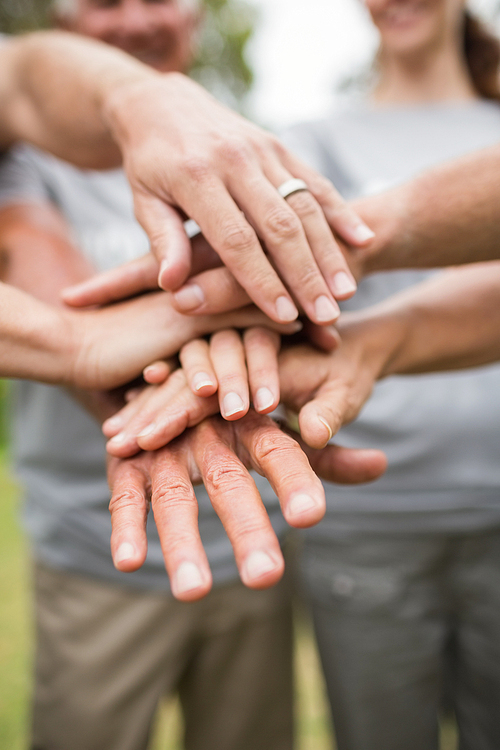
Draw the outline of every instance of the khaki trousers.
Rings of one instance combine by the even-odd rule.
[[[182,603],[163,593],[137,592],[76,575],[59,572],[37,564],[35,570],[36,621],[37,643],[36,652],[32,750],[145,750],[155,711],[161,697],[178,691],[184,716],[186,750],[292,750],[292,638],[290,594],[288,580],[266,591],[251,591],[239,583],[222,586],[197,603]]]

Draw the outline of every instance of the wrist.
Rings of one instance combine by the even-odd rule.
[[[166,109],[166,114],[172,110],[175,93],[187,79],[184,75],[175,72],[162,74],[145,67],[144,71],[137,72],[122,81],[107,86],[102,104],[103,118],[113,138],[124,155],[130,146],[149,138],[157,131],[158,123],[162,121],[161,112],[162,108]],[[148,111],[150,103],[154,104],[150,115]]]
[[[395,314],[388,310],[381,304],[364,310],[343,315],[338,325],[342,341],[349,346],[351,356],[357,360],[357,371],[360,377],[365,377],[371,382],[375,382],[397,372],[399,352],[405,340],[406,322],[404,316]]]
[[[386,192],[358,200],[352,203],[352,207],[375,233],[374,239],[365,247],[355,251],[354,256],[360,277],[371,273],[407,267],[412,244],[411,216],[412,188],[410,184]]]

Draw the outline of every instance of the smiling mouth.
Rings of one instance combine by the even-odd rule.
[[[423,14],[427,9],[427,2],[396,2],[391,5],[380,15],[384,22],[391,26],[398,27],[403,27],[409,25]]]

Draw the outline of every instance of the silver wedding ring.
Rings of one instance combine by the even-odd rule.
[[[295,178],[290,178],[277,188],[277,190],[281,197],[285,199],[291,195],[297,192],[302,191],[307,191],[308,187],[306,183],[301,179]]]

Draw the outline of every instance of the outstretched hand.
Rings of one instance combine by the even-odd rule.
[[[313,525],[321,519],[325,510],[325,498],[322,485],[297,441],[282,431],[272,419],[251,411],[240,420],[229,423],[218,417],[208,418],[159,451],[141,453],[128,459],[110,458],[108,472],[112,496],[110,506],[112,525],[111,549],[115,566],[126,573],[137,569],[143,564],[147,553],[146,520],[150,505],[153,511],[173,592],[181,600],[193,600],[204,596],[211,588],[211,573],[199,533],[197,521],[198,509],[193,485],[202,481],[231,541],[242,581],[251,588],[263,588],[275,584],[283,574],[284,563],[279,544],[257,489],[247,469],[251,468],[267,478],[279,499],[285,519],[290,525],[300,528]],[[379,475],[385,467],[383,455],[376,451],[354,451],[334,446],[330,446],[312,458],[313,464],[330,481],[355,482],[363,472],[365,481]]]

